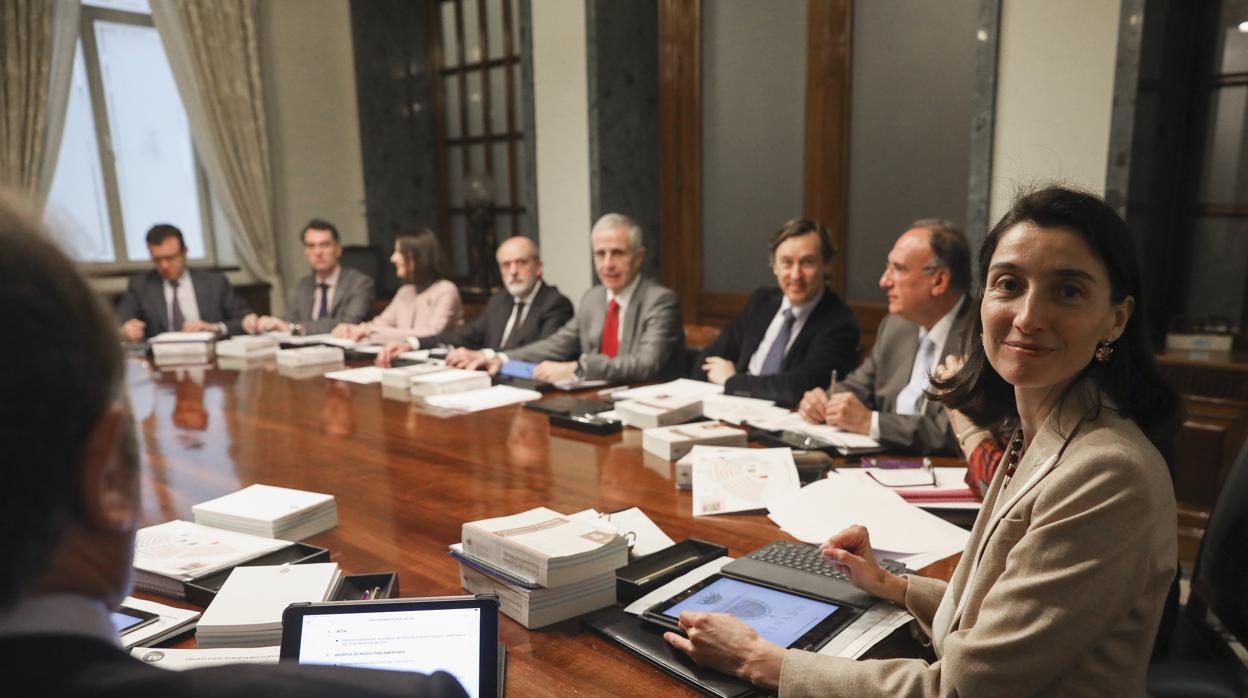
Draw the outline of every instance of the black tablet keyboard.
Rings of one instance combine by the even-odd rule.
[[[751,553],[747,557],[758,561],[796,569],[840,580],[847,580],[821,553],[818,546],[784,541],[775,541]],[[893,574],[900,574],[906,571],[905,565],[893,560],[883,559],[878,561],[883,568]]]

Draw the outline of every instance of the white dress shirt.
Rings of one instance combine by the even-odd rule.
[[[534,299],[540,290],[542,285],[540,277],[529,292],[523,297],[517,297],[513,296],[513,308],[508,321],[501,336],[500,343],[505,343],[512,333],[513,329],[522,325],[532,307]],[[516,302],[524,304],[517,309]]]
[[[942,348],[944,347],[957,315],[965,301],[967,295],[963,294],[953,308],[936,323],[930,330],[920,327],[919,332],[919,343],[913,364],[918,364],[924,338],[930,336],[935,346],[936,356],[933,361],[933,371],[940,365]],[[869,437],[878,441],[880,436],[879,419],[879,411],[872,411]],[[920,407],[917,413],[922,414],[925,407]],[[915,369],[912,366],[912,374]]]
[[[748,374],[753,375],[759,375],[767,355],[771,348],[784,323],[784,313],[791,308],[794,319],[789,338],[784,351],[786,355],[825,292],[821,290],[814,298],[798,306],[792,306],[788,297],[784,296],[781,304],[756,351],[752,356],[748,365]]]

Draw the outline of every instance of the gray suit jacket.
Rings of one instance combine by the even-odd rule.
[[[372,304],[375,297],[374,281],[362,272],[342,266],[337,286],[334,291],[333,302],[327,318],[314,320],[315,311],[316,287],[315,274],[311,273],[300,279],[295,289],[294,300],[288,309],[284,319],[288,322],[295,322],[304,325],[306,335],[328,333],[339,323],[360,323],[372,316]]]
[[[926,454],[959,454],[956,437],[951,431],[948,418],[941,404],[929,401],[922,415],[903,415],[895,413],[897,396],[908,383],[919,346],[919,326],[898,316],[888,315],[880,323],[872,351],[862,364],[837,385],[837,392],[850,391],[868,408],[879,412],[880,442],[887,451]],[[961,355],[961,342],[972,302],[968,296],[959,310],[935,365],[939,366],[948,355]]]
[[[780,676],[780,696],[1142,696],[1152,646],[1177,559],[1176,505],[1169,473],[1162,457],[1133,421],[1123,418],[1105,396],[1098,415],[1094,384],[1077,384],[1036,433],[1007,489],[1002,490],[1004,468],[998,469],[950,583],[911,575],[904,603],[927,632],[941,616],[946,622],[938,660],[930,665],[919,659],[856,661],[791,650],[786,653]],[[949,611],[937,613],[943,602]]]
[[[549,337],[507,352],[508,358],[528,362],[538,362],[546,360],[572,360],[584,355],[586,369],[585,378],[624,383],[674,379],[683,372],[685,338],[677,296],[672,291],[647,278],[640,278],[624,316],[618,355],[612,358],[601,353],[601,338],[607,310],[606,288],[600,285],[592,288],[583,296],[575,316]]]
[[[244,300],[235,293],[224,275],[217,271],[188,269],[201,320],[205,322],[225,323],[229,335],[242,334],[242,319],[252,311]],[[169,327],[169,312],[164,295],[164,281],[157,271],[153,270],[130,277],[127,290],[116,309],[118,323],[122,324],[131,319],[139,319],[145,322],[145,338],[150,338],[162,332],[182,329]]]

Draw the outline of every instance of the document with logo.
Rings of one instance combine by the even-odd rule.
[[[801,486],[790,448],[772,449],[743,449],[733,452],[713,452],[695,458],[692,468],[692,488],[693,516],[699,516],[765,509],[770,501],[797,493]]]

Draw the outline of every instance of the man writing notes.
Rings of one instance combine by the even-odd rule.
[[[887,291],[889,313],[879,326],[871,355],[843,381],[838,382],[831,397],[821,388],[812,389],[803,396],[799,411],[809,422],[822,422],[877,439],[886,450],[922,454],[957,453],[957,442],[942,407],[924,398],[933,372],[950,355],[959,355],[969,307],[966,296],[970,280],[969,246],[962,232],[948,222],[931,219],[916,221],[897,241],[887,257],[887,265],[878,285]]]
[[[724,386],[726,394],[768,399],[788,408],[797,404],[806,390],[828,384],[833,371],[844,376],[857,365],[859,328],[847,305],[825,283],[835,251],[826,228],[806,219],[789,220],[769,241],[771,264],[779,286],[760,288],[752,294],[743,312],[702,352],[692,376]]]
[[[680,373],[684,346],[684,335],[677,298],[672,291],[639,274],[645,253],[640,227],[628,216],[610,213],[600,217],[590,232],[595,270],[602,285],[589,289],[582,298],[575,316],[549,337],[521,347],[491,356],[479,351],[464,352],[449,364],[473,368],[486,367],[493,374],[508,360],[538,363],[533,373],[534,379],[551,383],[576,379],[639,382],[674,378]]]
[[[300,280],[296,286],[294,299],[283,319],[267,316],[261,316],[256,324],[256,332],[279,331],[310,335],[328,333],[339,323],[359,323],[372,316],[372,305],[375,295],[374,281],[365,274],[340,264],[342,249],[338,230],[331,222],[315,218],[305,226],[301,236],[306,258],[313,271]]]
[[[499,351],[523,346],[551,335],[573,317],[572,303],[555,288],[542,280],[543,267],[538,247],[531,239],[523,236],[514,236],[503,242],[497,250],[496,258],[504,287],[490,297],[483,312],[471,321],[435,335],[408,339],[406,343],[390,343],[378,354],[377,365],[389,366],[392,359],[401,351],[447,345],[458,348],[452,353],[452,361],[462,357],[470,357],[469,351],[485,349]]]
[[[239,334],[256,319],[247,304],[233,291],[224,275],[216,271],[187,269],[187,250],[181,230],[171,225],[159,223],[148,231],[145,240],[156,269],[130,277],[127,290],[116,311],[123,336],[127,341],[140,341],[166,331],[211,331],[223,335]]]
[[[134,422],[125,403],[123,359],[110,316],[73,264],[49,242],[32,218],[0,199],[0,306],[8,309],[10,326],[22,336],[40,337],[39,346],[7,341],[0,350],[0,394],[30,398],[0,400],[0,436],[6,447],[0,462],[0,540],[5,541],[5,558],[0,570],[0,654],[4,659],[4,679],[14,692],[63,697],[98,696],[227,696],[288,695],[311,696],[465,696],[455,677],[439,672],[432,675],[323,666],[279,665],[236,665],[176,672],[149,666],[123,652],[110,615],[130,589],[135,535],[141,519],[142,476]]]

